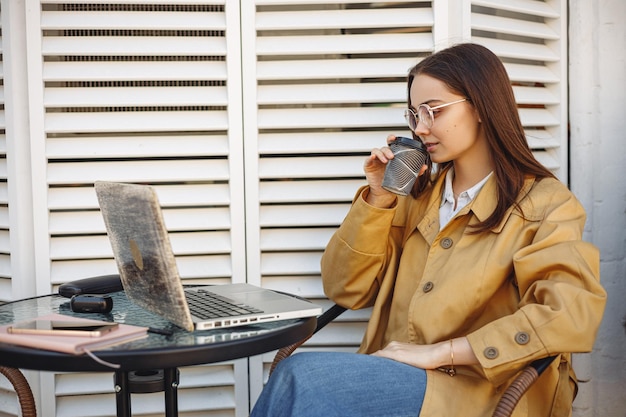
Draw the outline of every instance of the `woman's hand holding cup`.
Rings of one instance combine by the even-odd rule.
[[[418,176],[424,173],[426,167],[425,163],[427,154],[421,142],[406,138],[389,135],[386,142],[391,146],[373,149],[364,164],[364,171],[370,188],[366,200],[369,204],[379,207],[390,207],[396,200],[395,194],[402,195],[408,194]],[[390,162],[398,155],[398,161]]]

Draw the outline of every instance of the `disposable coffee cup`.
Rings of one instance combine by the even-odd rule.
[[[391,142],[389,146],[395,157],[388,162],[385,171],[382,187],[387,190],[396,194],[405,196],[409,194],[416,180],[420,170],[426,161],[427,156],[427,152],[424,146],[420,141],[404,137],[397,137],[395,141]]]

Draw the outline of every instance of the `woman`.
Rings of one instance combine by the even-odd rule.
[[[517,405],[514,416],[569,416],[576,388],[570,353],[591,351],[607,298],[599,282],[599,254],[595,247],[581,240],[586,213],[573,194],[534,158],[526,142],[509,79],[500,60],[486,48],[473,44],[459,44],[426,58],[409,71],[407,120],[415,139],[424,142],[430,158],[408,197],[400,197],[381,188],[386,163],[394,157],[388,147],[373,150],[363,165],[368,185],[359,190],[346,219],[331,239],[322,258],[322,275],[326,294],[337,303],[351,309],[374,307],[359,354],[302,353],[280,362],[258,402],[252,416],[490,416],[502,392],[520,370],[535,359],[551,355],[559,356]]]

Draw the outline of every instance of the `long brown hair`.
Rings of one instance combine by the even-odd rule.
[[[495,167],[494,175],[497,183],[497,204],[493,214],[476,226],[472,233],[486,231],[496,226],[502,219],[506,211],[513,205],[517,205],[516,200],[527,175],[540,179],[555,175],[536,160],[526,140],[524,131],[519,116],[510,80],[500,59],[488,49],[478,44],[462,43],[440,51],[423,59],[408,72],[408,88],[409,92],[415,77],[420,74],[428,75],[445,83],[450,90],[466,98],[475,108],[481,121]],[[438,164],[436,173],[429,162],[429,170],[417,180],[412,192],[415,197],[451,165],[452,161]],[[410,108],[410,92],[407,99]],[[413,133],[415,139],[419,138]]]

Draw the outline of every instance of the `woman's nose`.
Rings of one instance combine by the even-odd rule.
[[[430,133],[430,129],[426,124],[426,123],[421,120],[418,120],[417,124],[414,130],[415,134],[421,137]]]

